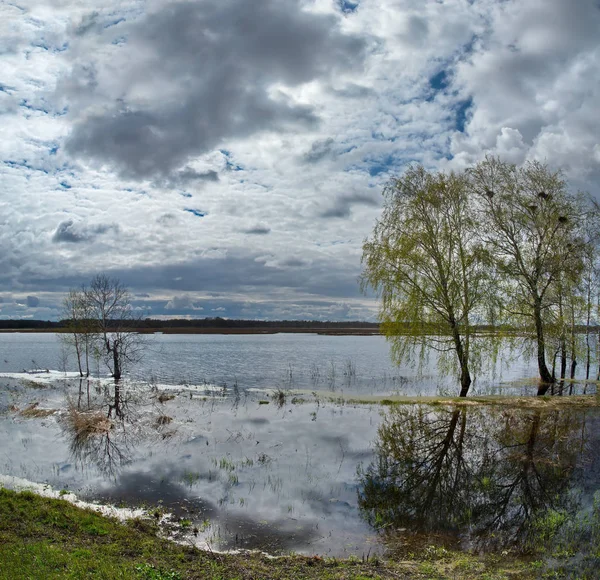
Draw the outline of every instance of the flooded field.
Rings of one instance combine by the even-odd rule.
[[[186,356],[177,350],[149,363],[155,369],[183,366],[194,381],[162,375],[146,381],[128,379],[116,385],[108,376],[81,381],[61,370],[19,373],[19,366],[38,355],[19,351],[22,360],[0,376],[0,483],[17,488],[23,480],[45,484],[87,500],[127,507],[147,507],[179,539],[214,550],[257,549],[273,554],[292,552],[336,556],[383,553],[400,555],[432,545],[482,552],[535,553],[539,543],[556,543],[556,549],[580,554],[577,565],[589,565],[599,538],[600,480],[600,411],[596,408],[523,409],[506,406],[351,403],[338,397],[347,394],[359,397],[435,394],[441,387],[389,364],[381,337],[269,337],[225,337],[235,373],[217,372],[227,361],[213,361],[197,346],[212,337],[192,337],[200,369],[191,370],[191,345]],[[511,368],[507,378],[487,378],[488,392],[535,393],[535,384]],[[255,356],[257,369],[243,359],[252,339],[265,348]],[[270,378],[260,381],[258,364],[272,356],[279,362],[266,369]],[[55,346],[47,336],[32,338],[46,345],[46,365]],[[325,374],[331,359],[336,370],[335,385]],[[302,340],[313,349],[312,357],[297,351]],[[275,354],[266,352],[279,338],[283,344]],[[249,381],[237,372],[243,367],[249,369]],[[154,339],[169,346],[176,337]],[[285,353],[297,355],[285,365]],[[579,382],[573,392],[584,389]]]

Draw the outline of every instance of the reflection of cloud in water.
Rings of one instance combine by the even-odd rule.
[[[233,514],[224,513],[219,519],[218,528],[220,535],[218,539],[218,548],[222,550],[241,549],[256,549],[271,553],[275,553],[309,545],[319,534],[314,522],[298,521],[293,518],[282,518],[268,521],[260,520],[237,513]]]
[[[249,418],[243,421],[244,423],[252,425],[265,425],[269,423],[269,420],[263,417],[255,417],[253,418]]]
[[[63,488],[85,490],[85,496],[136,505],[161,503],[167,511],[190,520],[201,529],[205,518],[212,522],[206,536],[215,535],[211,546],[223,548],[248,547],[272,551],[289,550],[338,556],[369,551],[366,542],[377,534],[361,516],[357,504],[357,467],[379,460],[371,443],[376,440],[383,408],[307,402],[301,405],[286,404],[283,410],[248,399],[232,410],[230,401],[200,400],[181,395],[160,406],[141,389],[131,390],[119,391],[119,418],[114,411],[110,419],[116,425],[107,436],[119,443],[131,442],[125,462],[112,475],[102,469],[102,462],[92,454],[86,455],[83,468],[69,452],[70,438],[65,436],[55,418],[42,422],[14,422],[10,416],[0,418],[0,433],[7,457],[16,457],[4,471]],[[499,412],[464,427],[464,443],[474,450],[488,431],[498,438],[504,433],[521,435],[525,443],[537,429],[528,411]],[[448,413],[425,406],[404,409],[422,409],[423,423],[437,419],[430,428],[439,430],[442,447],[447,435],[454,454],[462,440],[463,418],[461,412],[453,422],[453,408]],[[472,457],[494,467],[492,481],[510,481],[512,470],[526,454],[512,454],[507,468],[492,460],[491,447],[483,445]],[[572,452],[559,439],[553,448],[548,423],[541,421],[535,448],[547,449],[567,458]],[[102,385],[91,390],[92,405],[101,403],[106,418],[109,404],[116,406],[113,385]],[[587,493],[597,481],[598,465],[581,468],[581,487]],[[62,391],[50,388],[35,392],[41,403],[62,397]],[[447,511],[464,505],[463,497],[440,504]],[[157,414],[173,417],[167,426],[156,427]],[[572,411],[571,427],[580,424],[584,413]],[[533,465],[547,478],[553,474],[539,461]],[[91,437],[95,446],[102,446],[102,434]],[[594,429],[596,424],[589,420],[585,440]],[[561,493],[560,476],[551,488]],[[486,410],[474,410],[469,416],[484,415]],[[77,385],[69,391],[77,403]],[[87,387],[83,390],[82,403],[87,404]],[[71,463],[74,469],[56,469]],[[415,428],[415,438],[425,433]],[[561,430],[564,421],[558,419],[557,425]],[[167,430],[175,434],[163,439]],[[433,518],[440,510],[430,509]]]
[[[175,473],[169,474],[158,472],[129,472],[121,475],[114,486],[103,489],[100,495],[103,500],[116,504],[135,505],[144,504],[155,505],[159,504],[168,511],[179,517],[192,513],[197,514],[200,519],[215,517],[218,513],[216,506],[210,501],[197,497],[189,488],[177,481]]]

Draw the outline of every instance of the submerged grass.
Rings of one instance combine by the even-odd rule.
[[[108,433],[112,427],[112,423],[104,413],[99,410],[81,411],[71,402],[69,402],[66,414],[64,415],[63,419],[68,426],[70,430],[76,437],[85,438],[92,435],[96,435]]]
[[[56,410],[52,409],[44,409],[38,407],[39,403],[35,402],[19,412],[19,415],[26,418],[42,418],[47,417],[56,413]]]
[[[311,394],[314,399],[340,404],[353,404],[410,405],[422,404],[427,405],[474,406],[491,405],[527,409],[541,409],[586,408],[600,407],[600,394],[559,396],[513,396],[499,395],[458,397],[440,396],[380,396],[376,395],[366,396],[331,396],[332,393],[296,390],[292,392],[297,397],[291,402],[310,402],[310,399],[304,399],[299,396]]]
[[[344,560],[297,556],[274,558],[259,553],[217,554],[157,537],[158,527],[154,522],[138,519],[123,523],[74,506],[63,500],[40,497],[30,492],[16,492],[0,488],[0,580],[41,579],[132,579],[164,580],[203,579],[212,580],[289,579],[375,579],[442,578],[487,579],[536,578],[536,568],[529,563],[511,558],[486,558],[432,548],[401,562],[384,562],[377,558],[351,558]]]

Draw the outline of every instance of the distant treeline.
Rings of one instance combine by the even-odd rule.
[[[376,334],[380,332],[380,323],[360,321],[322,321],[300,320],[275,320],[271,321],[236,319],[226,319],[217,317],[201,319],[177,319],[159,320],[149,318],[131,321],[131,330],[144,333],[161,332],[174,334],[213,333],[221,333],[242,334],[247,333],[310,332],[332,334]],[[32,320],[0,320],[0,331],[20,331],[63,332],[68,331],[69,320],[54,321]],[[507,326],[496,327],[488,325],[474,325],[473,330],[478,333],[497,332],[504,334],[521,334],[523,329]],[[434,325],[421,325],[420,332],[424,335],[442,335],[445,331]],[[395,324],[395,333],[400,334],[414,334],[414,325],[400,322]],[[600,333],[600,326],[591,324],[589,331],[593,333]],[[583,325],[575,325],[576,332],[584,333],[587,328]],[[119,322],[108,320],[108,327]]]
[[[303,332],[364,333],[370,334],[379,332],[379,323],[359,321],[346,321],[342,322],[330,321],[290,320],[270,321],[215,318],[210,318],[189,320],[185,319],[158,320],[149,318],[132,321],[132,325],[139,332],[163,331],[168,333],[223,332],[239,333],[244,332]],[[60,332],[67,328],[69,320],[53,321],[31,320],[0,320],[0,330],[28,330]]]

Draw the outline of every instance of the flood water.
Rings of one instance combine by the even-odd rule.
[[[436,355],[433,351],[422,357],[415,352],[415,364],[397,366],[390,361],[390,347],[383,336],[333,336],[310,334],[241,335],[168,335],[156,334],[142,337],[146,341],[145,356],[141,362],[128,370],[130,376],[146,381],[170,385],[237,385],[242,391],[251,388],[288,388],[384,395],[420,395],[457,394],[458,388],[456,379],[439,375]],[[51,333],[0,333],[0,374],[20,372],[34,368],[77,371],[76,362],[72,354],[64,350],[56,335]],[[524,357],[520,348],[505,349],[500,352],[493,364],[484,360],[484,372],[475,373],[471,394],[503,394],[508,389],[521,394],[536,392],[535,379],[523,384],[522,379],[533,379],[537,374],[534,357]],[[93,376],[107,376],[108,368],[99,361],[92,361]]]
[[[340,556],[382,552],[400,554],[434,543],[476,551],[536,552],[536,542],[577,542],[578,566],[586,563],[600,532],[599,460],[600,415],[596,409],[523,410],[500,407],[393,406],[346,404],[333,400],[341,392],[369,394],[434,394],[454,387],[453,381],[437,379],[433,361],[417,379],[415,369],[391,366],[385,341],[380,337],[335,337],[307,335],[235,336],[152,336],[148,360],[117,388],[107,377],[81,382],[58,373],[14,374],[25,369],[73,369],[62,358],[54,335],[0,335],[3,364],[0,382],[0,475],[16,477],[75,492],[80,498],[130,506],[156,506],[172,515],[180,537],[215,550],[251,548],[275,554],[288,552]],[[481,392],[518,394],[535,392],[534,370],[526,360],[479,379],[474,388]],[[145,367],[146,381],[139,380]]]

